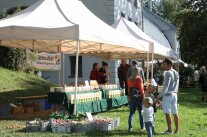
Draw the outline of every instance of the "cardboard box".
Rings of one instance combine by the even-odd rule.
[[[10,109],[11,115],[16,115],[25,113],[24,112],[24,111],[23,107],[15,106],[17,107],[11,107]]]
[[[34,111],[33,107],[24,107],[24,112],[27,113],[33,113]]]

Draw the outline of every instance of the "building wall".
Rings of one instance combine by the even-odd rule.
[[[139,0],[82,0],[82,1],[94,14],[105,22],[109,25],[111,25],[117,20],[121,17],[121,13],[125,14],[125,17],[126,19],[131,18],[133,22],[137,22],[138,26],[141,26],[141,4]]]

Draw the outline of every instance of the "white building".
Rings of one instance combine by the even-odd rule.
[[[176,35],[176,27],[169,23],[165,21],[161,18],[153,13],[148,9],[141,6],[140,0],[81,0],[95,15],[108,24],[111,25],[122,16],[130,21],[134,22],[138,27],[143,29],[145,33],[146,33],[150,36],[156,41],[161,44],[170,47],[176,51],[177,47],[176,42],[177,44]],[[89,56],[80,56],[79,66],[79,82],[83,82],[89,79],[90,72],[92,68],[93,63],[98,62],[101,67],[101,63],[103,60],[109,63],[109,72],[112,72],[110,76],[110,83],[118,83],[117,74],[117,69],[121,61],[109,60],[105,60],[100,58]],[[64,73],[60,74],[64,76],[64,83],[69,84],[74,83],[75,65],[75,55],[64,55]],[[18,6],[30,6],[38,0],[0,0],[0,11],[3,11],[5,9],[9,9]],[[48,72],[43,72],[42,75],[55,83],[59,83],[59,72],[53,71]],[[63,83],[63,81],[60,82]]]

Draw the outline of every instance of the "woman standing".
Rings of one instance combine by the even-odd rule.
[[[206,86],[207,82],[207,74],[205,66],[203,66],[200,68],[199,75],[199,81],[198,82],[201,88],[202,94],[202,101],[205,101],[206,103],[207,99],[207,84]]]
[[[99,71],[99,64],[98,63],[94,63],[93,66],[93,67],[90,73],[90,80],[96,80],[98,83],[99,85],[100,81],[101,75]]]
[[[133,69],[132,67],[132,71],[131,75],[128,80],[128,90],[129,100],[129,104],[130,112],[128,120],[129,130],[131,133],[132,129],[133,117],[136,110],[137,108],[139,115],[140,125],[142,132],[144,129],[144,124],[142,114],[141,116],[142,106],[143,104],[142,103],[144,96],[145,98],[144,92],[142,79],[139,75],[139,69],[135,67]],[[134,101],[132,93],[129,92],[132,92],[132,88],[137,88],[139,90],[141,97],[140,101]]]

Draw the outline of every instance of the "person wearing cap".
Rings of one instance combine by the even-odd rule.
[[[120,86],[123,90],[125,87],[125,94],[128,95],[128,91],[127,93],[128,89],[128,84],[127,83],[128,79],[127,74],[130,67],[131,69],[131,67],[128,63],[127,65],[127,60],[126,59],[122,59],[122,62],[118,68],[118,77],[120,85]]]
[[[128,71],[127,75],[128,79],[131,75],[132,69],[133,68],[135,67],[138,68],[140,72],[139,73],[142,79],[143,83],[145,83],[145,81],[144,72],[142,68],[138,66],[138,62],[135,60],[133,60],[132,63],[131,67]]]
[[[164,78],[163,89],[159,94],[157,98],[159,99],[162,98],[162,107],[164,114],[165,112],[166,118],[168,128],[163,134],[173,134],[171,124],[172,122],[171,117],[171,113],[172,113],[174,117],[175,129],[176,127],[174,134],[178,134],[179,126],[178,108],[177,101],[177,96],[179,84],[179,75],[177,71],[172,68],[172,61],[168,59],[164,59],[162,65],[165,71]]]
[[[106,84],[108,81],[108,77],[109,73],[107,71],[108,65],[109,64],[103,61],[102,62],[102,66],[99,70],[100,74],[101,74],[100,79],[100,84]]]
[[[143,102],[144,106],[144,110],[143,108],[141,115],[142,114],[145,125],[146,130],[148,135],[148,137],[152,137],[154,134],[154,110],[152,106],[153,104],[153,100],[149,97],[145,97],[147,98],[144,98]]]

